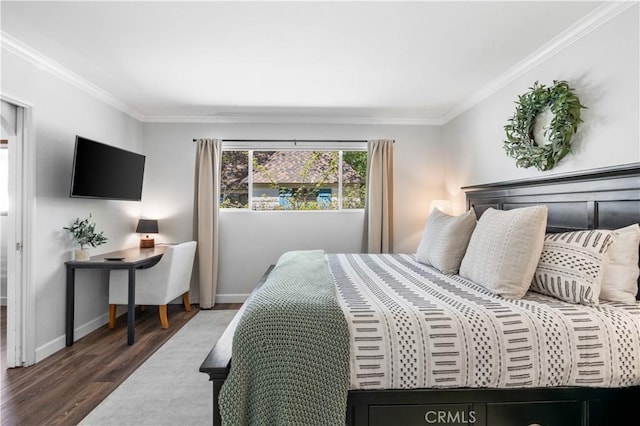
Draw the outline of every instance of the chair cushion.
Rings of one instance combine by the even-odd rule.
[[[153,305],[163,305],[169,303],[189,290],[196,247],[196,241],[191,241],[179,244],[167,246],[161,259],[157,264],[149,268],[136,270],[136,304]],[[111,270],[109,277],[109,304],[127,304],[128,298],[128,271],[122,270]]]

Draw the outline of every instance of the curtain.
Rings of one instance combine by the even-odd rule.
[[[363,253],[391,253],[393,248],[393,140],[372,140],[367,143],[368,156],[367,179],[367,191],[365,205],[365,219],[363,241]]]
[[[219,206],[220,190],[219,183],[222,149],[222,141],[217,139],[198,139],[196,166],[196,227],[199,276],[199,301],[201,309],[210,309],[215,305],[218,271],[219,234]]]

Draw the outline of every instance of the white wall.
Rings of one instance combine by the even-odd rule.
[[[69,191],[75,136],[77,134],[113,145],[140,152],[142,148],[142,127],[139,122],[7,51],[2,51],[2,90],[4,94],[33,106],[32,139],[28,142],[35,145],[35,178],[36,182],[34,238],[31,283],[36,296],[35,317],[35,333],[36,361],[64,347],[65,319],[65,274],[64,261],[69,260],[72,247],[62,229],[77,217],[86,217],[90,212],[109,240],[107,244],[91,250],[93,255],[135,245],[137,240],[133,231],[142,204],[134,202],[69,199]],[[78,271],[76,282],[76,339],[104,324],[108,307],[106,274],[96,271]]]
[[[196,147],[191,139],[201,137],[215,137],[225,139],[355,139],[395,138],[395,190],[394,205],[395,209],[394,248],[395,252],[415,252],[431,200],[442,198],[443,156],[440,141],[440,128],[424,126],[307,125],[191,124],[159,124],[147,123],[144,127],[144,151],[148,155],[147,172],[144,189],[143,216],[160,219],[160,233],[157,239],[167,241],[181,241],[193,238],[193,196]],[[282,253],[289,250],[319,248],[332,252],[359,252],[361,247],[363,216],[362,212],[263,212],[223,211],[220,220],[220,267],[218,301],[225,302],[240,300],[249,293],[268,265],[274,263]],[[197,290],[191,296],[197,301]]]
[[[447,191],[457,202],[458,209],[464,205],[464,194],[458,189],[462,186],[582,170],[640,161],[639,122],[639,34],[638,5],[635,5],[528,72],[473,108],[443,126],[443,137],[448,150],[446,178]],[[555,80],[567,80],[575,90],[581,101],[589,109],[583,110],[583,122],[573,140],[573,153],[568,154],[552,171],[540,172],[534,168],[526,169],[516,168],[514,159],[507,156],[503,148],[504,132],[503,127],[514,113],[517,96],[526,92],[535,81],[550,85]]]

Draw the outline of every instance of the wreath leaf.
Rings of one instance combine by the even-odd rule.
[[[516,159],[516,166],[525,168],[534,167],[542,171],[550,170],[567,154],[571,151],[571,140],[577,130],[579,123],[584,122],[581,118],[581,109],[586,109],[567,82],[554,80],[552,87],[548,87],[536,81],[527,93],[518,96],[516,111],[504,127],[506,138],[504,142],[504,148],[508,155]],[[547,108],[553,113],[553,118],[543,133],[550,143],[543,146],[536,145],[533,132],[537,116]]]

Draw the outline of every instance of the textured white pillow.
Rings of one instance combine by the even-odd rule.
[[[529,287],[540,256],[544,239],[547,217],[547,206],[534,206],[504,211],[496,210],[492,208],[487,209],[481,217],[473,233],[468,247],[460,268],[460,275],[482,285],[493,292],[512,299],[520,299],[525,295]]]
[[[636,295],[638,291],[638,278],[640,271],[638,266],[639,258],[640,234],[640,227],[637,223],[614,231],[613,232],[615,239],[608,252],[609,264],[605,267],[600,296],[600,300],[606,300],[632,304],[636,302]]]
[[[476,225],[477,220],[473,209],[459,216],[451,216],[442,212],[435,207],[427,220],[421,241],[416,252],[416,261],[433,266],[443,272],[453,274],[457,273],[471,236]]]
[[[531,286],[531,290],[552,296],[564,301],[571,303],[587,305],[598,305],[604,269],[608,262],[607,252],[614,239],[613,232],[606,230],[585,230],[551,234],[546,234],[542,253]]]

